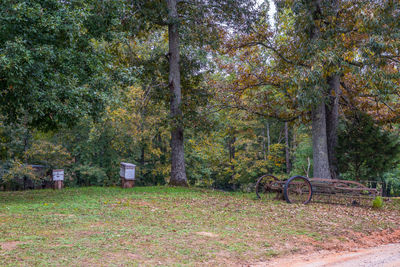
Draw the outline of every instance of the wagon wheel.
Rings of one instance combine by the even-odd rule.
[[[294,176],[287,180],[284,186],[284,194],[285,200],[289,203],[299,203],[306,204],[310,202],[312,197],[313,191],[310,181],[306,177],[298,176]]]
[[[257,181],[255,189],[257,197],[257,198],[262,199],[268,199],[277,198],[279,193],[279,190],[277,190],[277,186],[276,182],[279,180],[275,176],[268,174],[261,176]],[[274,192],[278,192],[275,195]]]

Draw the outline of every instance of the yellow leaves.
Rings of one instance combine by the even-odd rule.
[[[343,33],[342,32],[341,37],[342,41],[345,42],[346,40],[346,35]]]
[[[32,162],[39,163],[55,168],[62,168],[71,164],[73,161],[71,154],[63,147],[60,145],[55,145],[49,142],[45,141],[36,141],[24,154],[25,159]]]
[[[3,179],[6,181],[10,181],[14,179],[15,178],[21,178],[26,177],[32,180],[35,180],[39,178],[37,174],[31,166],[24,164],[21,162],[17,160],[11,162],[11,167],[8,171],[8,172],[3,175]]]
[[[364,49],[364,53],[365,52],[371,56],[374,56],[376,54],[374,52],[367,48],[368,49]]]

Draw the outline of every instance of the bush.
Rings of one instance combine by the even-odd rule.
[[[76,181],[77,185],[82,185],[87,186],[94,185],[103,186],[112,185],[108,183],[107,184],[108,178],[108,177],[106,173],[103,169],[96,166],[84,165],[80,165],[74,169],[75,173],[76,173],[77,179]]]
[[[378,196],[373,200],[372,204],[373,208],[378,209],[382,208],[383,206],[383,201],[382,197]]]
[[[32,144],[32,145],[25,153],[25,160],[31,163],[44,165],[51,169],[65,168],[66,167],[73,163],[72,157],[70,153],[66,149],[60,145],[57,145],[47,141],[39,140]]]

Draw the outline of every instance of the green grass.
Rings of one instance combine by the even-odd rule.
[[[351,207],[313,203],[309,205],[289,205],[282,201],[270,201],[266,202],[255,200],[253,194],[229,193],[198,189],[159,187],[138,187],[131,189],[90,187],[86,188],[68,188],[60,191],[44,190],[17,192],[0,192],[0,262],[0,266],[72,266],[169,265],[227,265],[235,263],[247,263],[264,261],[277,255],[306,251],[311,246],[317,247],[323,243],[347,238],[350,232],[368,233],[376,230],[400,228],[399,214],[400,208],[399,201],[386,205],[381,211],[363,207]]]

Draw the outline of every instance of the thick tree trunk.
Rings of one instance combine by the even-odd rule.
[[[183,129],[181,105],[181,94],[180,73],[179,60],[180,62],[179,49],[178,15],[177,13],[176,0],[167,0],[169,20],[168,32],[169,36],[169,84],[171,96],[170,109],[172,122],[171,133],[171,176],[169,184],[177,186],[187,186],[187,180],[185,168],[184,153],[184,144]]]
[[[313,156],[313,176],[319,178],[331,178],[328,155],[327,133],[326,128],[326,115],[325,104],[322,100],[318,105],[313,108],[312,115],[312,134]]]
[[[313,160],[314,177],[325,178],[335,178],[337,172],[336,168],[335,147],[337,143],[338,105],[338,98],[335,100],[336,94],[333,99],[329,99],[327,108],[323,97],[320,101],[312,110],[312,126]],[[311,15],[315,22],[322,19],[320,17],[324,15],[321,10],[322,6],[322,0],[312,0],[312,9],[310,9]],[[335,91],[337,86],[340,85],[340,78],[337,74],[327,79],[330,88],[330,92]],[[319,23],[315,23],[312,27],[312,31],[310,33],[310,40],[313,41],[321,38],[321,33],[319,27]],[[335,0],[331,0],[330,4],[332,9],[336,11],[338,2]],[[326,92],[322,92],[322,96],[326,96]],[[336,91],[339,92],[339,87]],[[333,104],[337,102],[336,106]]]
[[[341,93],[340,90],[340,75],[334,75],[328,78],[329,92],[328,91],[329,100],[326,106],[326,124],[327,136],[328,154],[329,164],[331,175],[333,179],[337,178],[338,174],[337,165],[336,151],[336,147],[338,142],[337,130],[339,121],[339,98]]]

